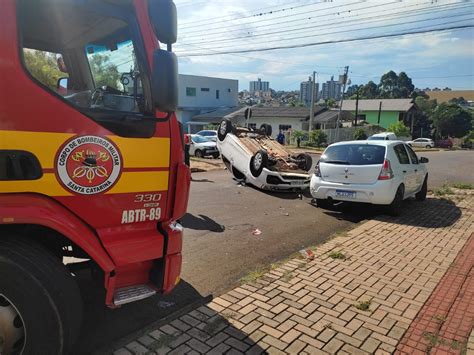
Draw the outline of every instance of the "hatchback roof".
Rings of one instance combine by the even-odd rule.
[[[343,141],[334,143],[329,146],[341,145],[358,144],[363,145],[361,144],[372,145],[376,145],[387,146],[400,143],[404,143],[403,141],[397,140],[355,140],[351,141]]]

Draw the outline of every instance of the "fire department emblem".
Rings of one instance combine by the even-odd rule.
[[[65,143],[57,154],[56,167],[57,177],[65,187],[75,193],[89,195],[102,193],[110,189],[118,179],[122,168],[122,160],[118,149],[112,142],[105,138],[97,136],[78,136],[71,139]]]

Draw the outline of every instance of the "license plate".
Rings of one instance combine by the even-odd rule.
[[[350,198],[352,199],[356,197],[356,193],[355,191],[341,190],[336,190],[336,197]]]
[[[297,181],[290,181],[290,185],[300,185],[304,182],[302,181],[300,181],[296,180]]]

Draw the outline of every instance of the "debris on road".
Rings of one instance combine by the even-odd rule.
[[[305,259],[310,261],[313,260],[314,260],[315,256],[314,252],[310,249],[303,249],[298,252],[305,258]]]
[[[262,234],[262,231],[259,229],[257,228],[252,231],[252,235],[257,236]]]

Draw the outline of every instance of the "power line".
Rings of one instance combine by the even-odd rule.
[[[220,19],[224,21],[220,21],[216,23],[232,21],[253,17],[260,16],[267,14],[272,14],[276,12],[279,12],[304,6],[310,6],[318,3],[307,4],[299,6],[282,9],[273,10],[266,13],[254,13],[249,15],[238,17],[234,17],[230,15],[222,17],[223,16],[218,16],[211,18],[207,18],[202,20],[186,22],[181,25],[182,28],[190,28],[200,26],[199,24],[203,22],[208,22],[215,19]],[[265,10],[275,7],[271,6],[253,10],[250,10],[253,12]],[[284,4],[287,5],[296,3],[300,3],[300,1],[294,1]],[[231,19],[225,19],[231,17]]]
[[[247,23],[228,25],[222,27],[202,29],[200,30],[192,30],[191,32],[192,34],[201,33],[206,32],[204,33],[208,33],[213,30],[223,28],[226,30],[230,28],[237,27],[244,25],[260,24],[263,22],[273,21],[278,19],[292,17],[300,15],[305,15],[309,13],[314,13],[347,6],[363,3],[362,1],[358,1],[352,3],[344,4],[330,7],[322,9],[317,9],[309,11],[301,12],[289,15],[279,16]],[[314,3],[310,5],[315,5]],[[227,22],[226,20],[222,22]],[[212,24],[211,25],[215,24],[216,22]],[[186,34],[186,31],[183,33]]]
[[[197,38],[195,37],[203,38],[204,35],[206,39],[215,38],[214,34],[221,35],[224,31],[227,36],[230,33],[238,32],[240,33],[244,30],[240,28],[233,30],[229,30],[229,26],[225,26],[223,27],[218,27],[211,30],[195,31],[190,35],[184,34],[185,39]],[[295,27],[299,27],[300,24],[289,26],[286,25],[289,23],[299,22],[314,19],[320,19],[316,17],[309,17],[305,18],[300,18],[284,21],[279,21],[254,27],[251,30],[255,32],[262,28],[275,26],[280,27],[285,24],[285,30]],[[372,9],[376,7],[382,7],[400,2],[396,1],[395,2],[372,5],[365,7],[334,12],[328,14],[324,14],[325,17],[333,15],[339,16],[345,12],[350,13],[356,12],[361,10]],[[446,4],[436,6],[437,9],[453,7],[463,3],[458,1],[458,3]],[[433,4],[430,2],[425,2],[404,6],[404,9],[411,7],[422,6],[422,5]],[[339,18],[341,19],[354,18],[363,14],[357,14],[354,16],[343,16]],[[318,22],[319,25],[328,23],[332,23],[333,19],[328,21]],[[237,24],[232,27],[244,26],[248,24]],[[380,11],[376,12],[368,12],[364,14],[380,13]],[[416,9],[412,12],[425,10],[424,8],[416,10]],[[295,15],[290,15],[284,18],[286,19]],[[203,34],[199,34],[200,32],[204,32]]]
[[[272,62],[282,64],[284,64],[302,66],[314,67],[314,64],[304,63],[292,62],[277,60],[268,59],[264,58],[250,56],[238,54],[225,54],[223,55],[227,55],[239,57],[247,59],[259,60],[268,62]],[[323,66],[319,65],[317,66],[323,68],[336,69],[340,69],[343,67],[331,66]],[[188,46],[194,47],[200,49],[205,49],[210,51],[213,52],[220,53],[217,51],[189,44]],[[331,75],[333,74],[319,71],[317,72],[321,74]],[[183,56],[178,54],[178,58]]]
[[[415,23],[438,20],[442,19],[451,18],[471,15],[469,14],[459,14],[457,15],[447,16],[428,19],[420,20],[416,20],[399,23],[384,25],[373,26],[354,29],[335,31],[323,33],[319,33],[316,37],[314,34],[310,35],[300,36],[287,38],[283,39],[286,41],[317,37],[329,35],[338,34],[357,31],[362,31],[371,30],[389,27],[400,26]],[[273,42],[281,42],[281,39],[277,39],[273,40],[270,39],[263,42],[252,42],[252,45],[267,44]],[[222,45],[222,44],[218,47],[223,48],[234,47],[236,44],[230,44]],[[461,21],[466,21],[470,19],[464,19]],[[439,25],[438,23],[434,25]]]
[[[223,20],[213,22],[211,25],[218,23],[226,23],[230,21],[232,21],[249,18],[255,17],[259,17],[267,15],[272,15],[276,13],[293,10],[299,8],[305,7],[312,6],[316,4],[319,4],[319,2],[316,3],[306,4],[280,9],[264,12],[256,13],[245,16],[240,17],[232,20],[228,20],[222,19]],[[184,29],[188,29],[197,27],[201,27],[204,26],[199,24],[195,24],[193,25],[187,26],[183,26]]]
[[[444,9],[427,9],[429,10],[422,9],[418,10],[410,10],[388,14],[387,17],[381,18],[381,15],[367,17],[358,19],[358,23],[352,25],[357,25],[382,21],[398,19],[398,18],[417,17],[421,15],[427,15],[447,11]],[[319,27],[325,23],[323,23],[318,26],[301,27],[293,30],[284,30],[259,34],[237,37],[203,41],[199,42],[190,42],[193,44],[209,43],[228,42],[235,41],[241,39],[245,39],[266,36],[283,33],[305,31],[309,29],[314,32]],[[340,27],[341,24],[345,24],[349,22],[353,22],[355,20],[347,20],[349,21],[329,22],[332,24],[324,27],[325,28]],[[463,9],[466,7],[470,7],[473,5],[468,5],[466,6],[458,6],[455,10]],[[419,20],[422,21],[427,21],[431,19]],[[181,45],[185,45],[189,43],[181,43]],[[372,14],[376,12],[372,12],[367,14]],[[371,21],[365,21],[367,20],[373,20]]]
[[[426,33],[441,32],[451,30],[460,30],[474,27],[474,25],[460,25],[456,26],[453,26],[423,30],[414,30],[388,34],[376,35],[345,39],[314,42],[299,44],[278,46],[262,48],[237,50],[221,51],[216,51],[213,53],[202,53],[182,55],[180,57],[208,56],[212,55],[231,54],[243,53],[260,52],[284,49],[300,48],[332,44],[353,42],[373,39],[397,37],[407,35]],[[462,21],[452,21],[457,23]],[[439,25],[445,25],[445,23]]]
[[[225,33],[227,34],[235,32],[242,32],[242,28],[234,30],[229,30],[228,26],[220,27],[214,28],[210,31],[206,31],[204,34],[195,34],[200,32],[195,32],[191,35],[184,35],[187,39],[191,38],[207,36],[205,37],[208,38],[214,34],[222,35],[222,30],[220,29],[225,29]],[[307,18],[299,18],[291,20],[276,22],[264,25],[260,25],[253,28],[253,31],[257,30],[261,28],[275,26],[280,26],[288,23],[299,22],[303,20],[310,20],[316,17],[309,17]],[[373,5],[356,9],[359,10],[371,9],[376,7],[386,6],[397,2],[392,2],[392,3]],[[354,11],[349,9],[350,10],[339,11],[327,14],[324,16],[339,15],[342,13]],[[253,23],[248,24],[237,24],[236,26],[252,25]],[[287,18],[299,15],[300,14],[290,15],[284,18],[288,19]],[[320,10],[314,10],[318,12],[322,10]],[[219,31],[212,32],[217,29]],[[294,28],[295,26],[289,26]],[[414,6],[413,4],[409,7]]]

